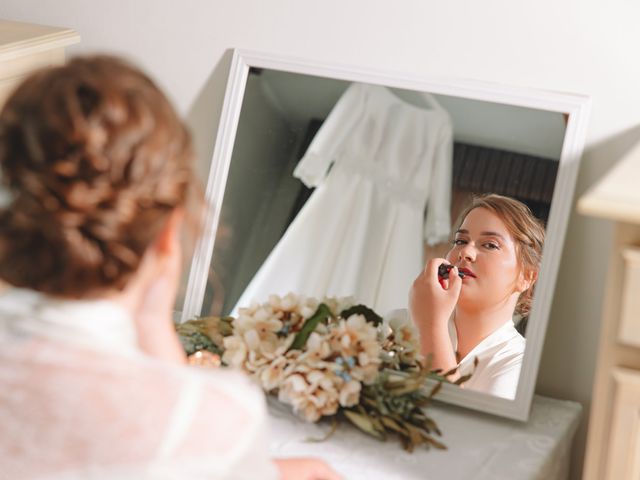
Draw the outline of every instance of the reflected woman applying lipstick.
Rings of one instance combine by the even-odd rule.
[[[513,322],[514,313],[524,316],[528,314],[540,264],[544,237],[544,228],[525,205],[511,198],[491,194],[475,198],[463,213],[450,250],[445,258],[436,258],[429,261],[412,286],[409,305],[410,316],[420,333],[422,353],[433,355],[433,368],[440,368],[446,371],[458,366],[458,370],[449,380],[471,372],[474,358],[479,361],[476,371],[464,387],[507,398],[514,398],[523,357],[525,340],[515,329]],[[443,263],[451,270],[444,275]]]

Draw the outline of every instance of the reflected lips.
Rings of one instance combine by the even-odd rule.
[[[464,274],[464,275],[469,277],[476,278],[476,276],[470,269],[463,267],[461,268],[459,268],[459,272]],[[462,278],[464,278],[463,276]]]

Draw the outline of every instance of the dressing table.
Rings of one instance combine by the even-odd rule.
[[[357,430],[347,423],[340,423],[332,437],[323,441],[309,440],[323,438],[331,428],[330,424],[309,424],[293,416],[288,408],[274,400],[269,400],[271,436],[271,451],[274,457],[318,457],[326,461],[346,479],[389,480],[425,480],[446,478],[450,480],[494,480],[498,479],[523,480],[558,480],[568,478],[570,450],[573,438],[581,417],[581,407],[579,403],[535,396],[533,402],[529,421],[525,423],[496,417],[439,403],[430,407],[430,412],[443,433],[442,441],[449,449],[443,450],[418,448],[412,453],[405,452],[397,440],[390,438],[385,442],[381,442]]]

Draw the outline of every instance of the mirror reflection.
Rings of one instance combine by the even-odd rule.
[[[267,300],[270,294],[296,293],[321,298],[325,296],[350,296],[388,317],[401,316],[419,326],[423,352],[432,353],[442,368],[461,364],[457,376],[479,359],[475,379],[464,387],[513,399],[525,344],[528,309],[521,307],[520,294],[534,292],[537,270],[523,260],[522,245],[536,236],[535,226],[539,224],[542,238],[551,205],[565,129],[565,119],[561,113],[278,71],[252,68],[247,82],[215,242],[202,315],[235,315],[240,307]],[[499,195],[488,199],[502,204],[494,210],[486,205],[468,210],[476,196],[490,193]],[[437,267],[444,263],[459,267],[448,280],[437,276]],[[522,207],[527,216],[512,215]],[[444,299],[432,296],[435,286]]]

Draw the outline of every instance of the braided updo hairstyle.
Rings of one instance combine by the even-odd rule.
[[[122,289],[138,267],[144,253],[156,238],[174,208],[185,204],[192,181],[192,148],[189,134],[165,96],[147,76],[120,59],[104,56],[75,58],[66,65],[41,70],[27,78],[9,99],[0,114],[0,162],[2,187],[7,191],[9,200],[0,213],[0,278],[13,285],[65,297],[81,297],[106,289]]]

